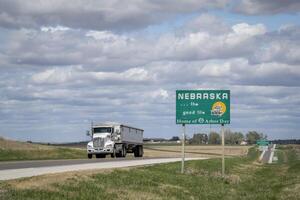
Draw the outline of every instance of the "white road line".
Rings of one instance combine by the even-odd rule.
[[[271,150],[271,152],[268,162],[270,165],[273,161],[274,153],[275,152],[276,144],[274,144]]]
[[[266,151],[264,149],[263,151],[259,158],[259,161],[261,161]]]
[[[117,162],[116,161],[108,162],[91,163],[85,164],[80,164],[60,166],[42,167],[32,168],[12,169],[4,170],[0,170],[0,180],[8,180],[29,177],[36,176],[45,174],[58,173],[66,172],[71,171],[87,170],[96,169],[106,169],[119,168],[135,166],[148,165],[173,162],[181,161],[181,158],[162,158],[160,159],[153,159],[133,160],[129,160]],[[186,160],[195,160],[206,159],[208,158],[186,158]]]

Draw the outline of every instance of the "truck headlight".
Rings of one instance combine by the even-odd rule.
[[[88,148],[93,148],[93,146],[92,145],[88,145],[87,144]]]
[[[112,148],[112,144],[108,144],[107,146],[106,144],[106,148]]]

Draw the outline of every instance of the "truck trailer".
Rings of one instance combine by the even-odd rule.
[[[87,145],[87,155],[90,160],[94,154],[96,158],[104,158],[108,155],[111,155],[111,157],[126,157],[126,153],[133,153],[135,157],[143,157],[143,134],[144,130],[130,126],[122,124],[112,123],[106,123],[104,124],[94,124],[91,126],[91,130],[88,134],[93,139]]]

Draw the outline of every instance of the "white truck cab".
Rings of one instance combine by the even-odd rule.
[[[134,153],[134,157],[143,157],[143,131],[144,130],[121,124],[111,123],[108,124],[98,124],[92,125],[91,130],[91,134],[89,134],[92,139],[87,145],[87,150],[88,158],[92,158],[94,154],[98,158],[105,158],[109,153],[113,157],[125,157],[127,153]]]

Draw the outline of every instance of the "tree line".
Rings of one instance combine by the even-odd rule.
[[[259,133],[255,131],[250,131],[244,135],[243,133],[239,132],[232,132],[229,130],[225,130],[225,144],[236,145],[240,144],[244,141],[245,142],[247,142],[247,144],[255,144],[257,140],[263,139],[267,139],[267,135],[262,134],[264,133]],[[195,133],[192,138],[188,139],[187,137],[187,140],[189,144],[221,144],[221,136],[219,133],[215,132],[210,132],[209,134],[203,133]]]

